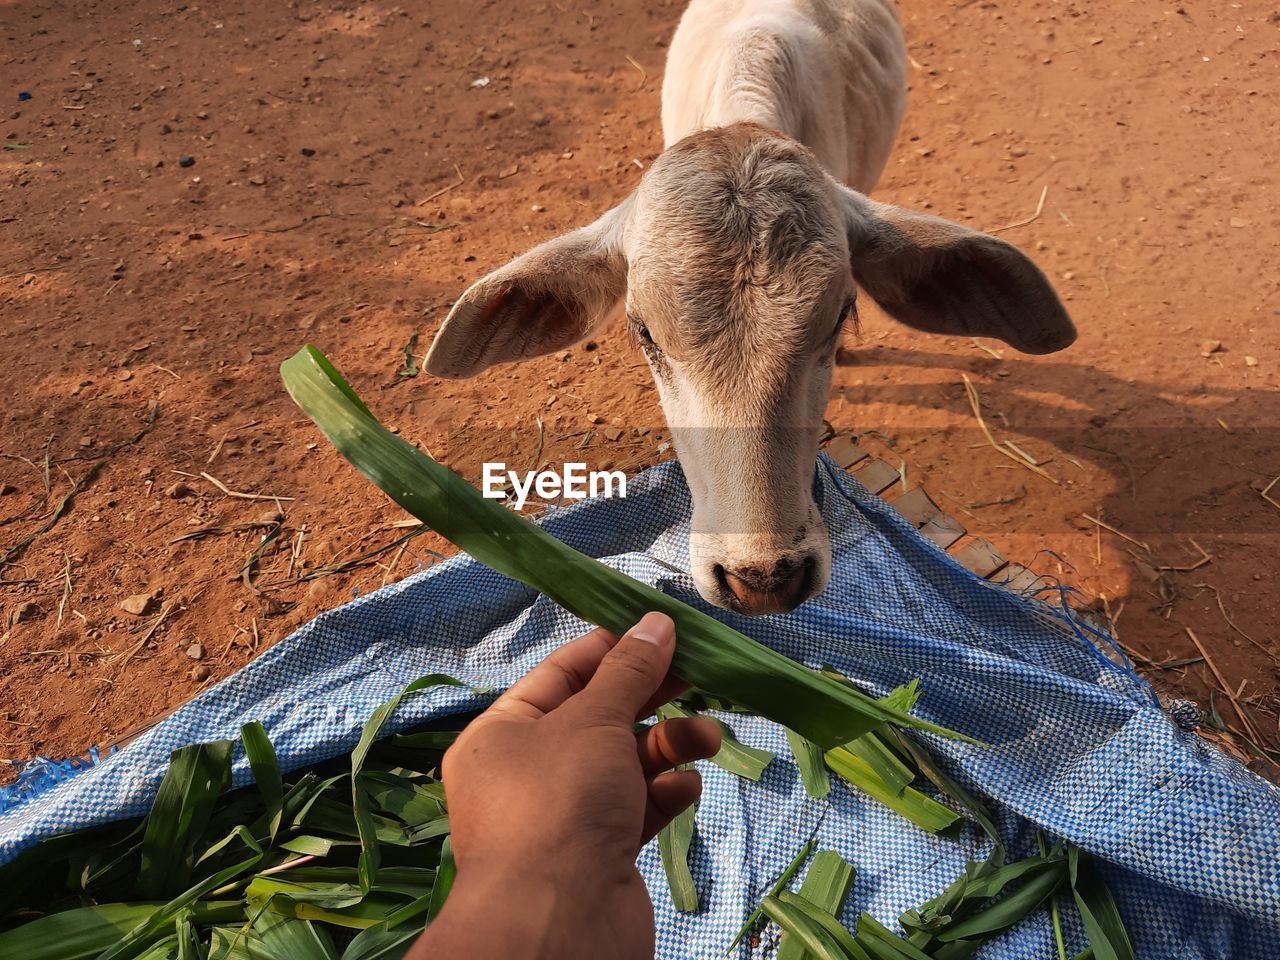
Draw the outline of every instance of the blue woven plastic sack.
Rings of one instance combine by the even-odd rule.
[[[1280,790],[1175,726],[1140,677],[1104,656],[1074,621],[1048,604],[1020,597],[974,576],[917,533],[901,516],[824,458],[814,484],[836,551],[831,585],[822,596],[786,616],[746,619],[716,611],[745,633],[811,666],[829,663],[880,695],[915,676],[923,679],[919,714],[979,738],[983,747],[925,737],[959,782],[992,798],[1011,857],[1033,853],[1037,826],[1098,856],[1142,960],[1274,960],[1280,957]],[[350,751],[369,712],[424,673],[448,672],[474,685],[504,687],[586,626],[525,587],[459,557],[320,616],[111,757],[59,782],[40,785],[38,776],[0,795],[0,863],[44,836],[146,812],[175,747],[236,735],[243,722],[262,719],[287,770]],[[659,957],[677,960],[720,957],[750,909],[810,835],[856,864],[857,878],[843,919],[850,924],[863,908],[893,928],[897,914],[935,895],[988,847],[980,833],[967,831],[958,842],[930,836],[837,780],[827,799],[807,800],[780,729],[759,718],[731,716],[739,739],[779,754],[759,784],[747,783],[707,763],[692,858],[703,907],[696,915],[674,912],[654,845],[639,857],[656,908]],[[626,499],[587,501],[548,515],[545,527],[578,549],[703,607],[686,575],[689,497],[677,464],[669,462],[630,482]],[[1046,911],[1041,911],[979,954],[993,960],[1055,957]],[[475,693],[437,687],[406,702],[393,728],[478,706]],[[777,941],[768,934],[739,948],[737,957],[771,957]],[[1062,911],[1072,954],[1085,945],[1072,907]],[[240,755],[234,782],[247,783],[250,771]]]

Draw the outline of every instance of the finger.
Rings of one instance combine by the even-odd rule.
[[[482,716],[540,718],[586,687],[603,659],[618,642],[616,635],[598,628],[557,648],[495,701]]]
[[[605,655],[591,680],[573,700],[578,707],[590,711],[590,722],[631,726],[637,714],[656,692],[667,675],[675,647],[674,623],[667,615],[650,611]]]
[[[698,799],[702,787],[700,774],[694,769],[666,772],[653,779],[648,786],[648,795],[641,840],[641,845],[646,844],[675,817]]]
[[[637,734],[637,749],[645,777],[649,778],[695,760],[713,757],[720,750],[721,732],[719,725],[710,718],[670,718],[651,726]]]
[[[664,705],[692,687],[688,682],[677,676],[668,674],[659,686],[657,690],[641,708],[634,719],[638,721],[653,714],[659,706]]]

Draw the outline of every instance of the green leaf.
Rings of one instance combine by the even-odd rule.
[[[298,829],[311,821],[313,812],[318,804],[332,802],[324,795],[341,780],[348,779],[349,775],[343,774],[320,781],[313,773],[309,773],[286,793],[283,820],[293,828]],[[354,831],[354,818],[351,822]]]
[[[791,728],[824,747],[835,747],[885,723],[899,723],[952,736],[960,735],[890,707],[850,687],[823,676],[742,635],[716,619],[579,552],[510,511],[406,441],[383,428],[323,354],[309,345],[281,366],[282,377],[293,399],[320,427],[340,452],[396,502],[482,563],[541,592],[573,614],[621,635],[646,612],[658,609],[676,620],[678,640],[672,671],[698,687],[726,697]]]
[[[332,940],[327,931],[309,921],[287,918],[270,911],[262,911],[254,920],[252,926],[264,949],[275,960],[336,960],[337,954]]]
[[[817,852],[801,886],[799,893],[808,901],[823,910],[837,915],[847,898],[855,877],[855,868],[834,850],[824,849]]]
[[[212,743],[181,748],[173,752],[169,768],[162,781],[147,819],[142,844],[139,889],[144,897],[157,900],[169,897],[189,883],[194,862],[194,848],[201,840],[218,798],[231,782],[231,741],[221,740]]]
[[[898,936],[878,921],[870,914],[864,911],[859,916],[857,921],[858,943],[877,960],[898,960],[930,960],[929,956],[903,938]]]
[[[1038,873],[1051,869],[1063,862],[1060,853],[1052,853],[1043,857],[1028,857],[1012,863],[997,866],[993,869],[983,869],[985,865],[977,867],[972,872],[966,893],[966,898],[977,899],[988,899],[999,895],[1008,884],[1021,879],[1029,874]]]
[[[179,937],[175,935],[171,935],[153,944],[138,954],[136,960],[184,960],[179,952],[180,948]]]
[[[76,909],[50,914],[0,934],[0,960],[89,960],[120,940],[127,932],[150,919],[159,909],[159,904],[138,904],[116,903]]]
[[[337,954],[327,930],[308,921],[288,918],[268,910],[259,910],[251,923],[239,928],[215,927],[210,931],[210,943],[209,960],[336,960]]]
[[[843,745],[842,749],[863,761],[892,792],[900,794],[915,781],[917,772],[901,760],[885,743],[877,732],[872,732],[850,743]]]
[[[118,843],[87,855],[80,876],[80,889],[86,891],[101,884],[119,892],[122,885],[131,891],[137,878],[138,860],[142,847],[140,838],[146,825],[143,820],[128,837]],[[118,892],[116,896],[125,896]]]
[[[1135,952],[1112,894],[1088,858],[1077,847],[1068,846],[1066,850],[1071,888],[1083,923],[1090,947],[1097,960],[1134,960]]]
[[[428,920],[438,916],[445,903],[455,881],[457,873],[457,868],[454,860],[450,838],[446,837],[441,848],[440,859],[433,885],[427,912]],[[396,917],[396,922],[403,922],[405,916]]]
[[[278,844],[278,848],[305,856],[324,857],[328,855],[336,844],[341,842],[325,838],[303,834],[293,837]]]
[[[865,956],[856,945],[850,951],[823,925],[793,903],[774,896],[766,896],[760,904],[764,913],[797,942],[801,945],[805,954],[821,960],[864,960]]]
[[[444,802],[438,791],[428,786],[415,783],[410,779],[383,772],[366,772],[359,775],[362,785],[376,806],[386,814],[394,817],[412,828],[445,818],[447,833],[447,815]]]
[[[963,818],[944,805],[911,787],[896,789],[877,774],[867,762],[844,747],[840,747],[826,752],[824,757],[828,766],[847,781],[865,792],[878,801],[929,832],[946,836],[954,836],[963,827]]]
[[[772,752],[740,743],[731,727],[716,718],[707,718],[713,720],[720,726],[722,737],[720,749],[711,761],[726,771],[754,782],[759,780],[775,756]],[[659,720],[700,716],[673,702],[658,708],[656,712]]]
[[[809,900],[801,894],[796,894],[789,891],[783,891],[778,894],[778,899],[787,905],[794,907],[820,926],[835,939],[845,953],[855,960],[870,960],[869,956],[855,938],[839,921],[838,916]],[[793,936],[791,942],[795,945],[795,949],[790,955],[808,960],[810,956],[809,951],[800,949],[798,942]],[[777,957],[781,960],[785,956],[780,947]],[[788,941],[788,934],[784,934],[782,941],[784,946]]]
[[[96,960],[121,960],[136,956],[137,950],[153,942],[174,920],[184,909],[191,909],[200,917],[197,901],[257,866],[263,857],[263,850],[245,828],[241,827],[233,834],[245,842],[248,852],[244,858],[203,880],[162,906],[149,918],[128,931],[125,936],[98,956]],[[199,920],[204,923],[211,921]]]
[[[254,721],[240,728],[247,758],[262,798],[268,829],[268,840],[273,842],[279,830],[283,814],[284,792],[279,763],[273,746],[262,724],[258,721]]]
[[[878,732],[892,745],[911,757],[919,771],[944,794],[964,810],[996,844],[1002,859],[1004,855],[1003,841],[985,804],[943,771],[929,751],[900,730],[887,727]]]
[[[193,921],[191,910],[186,910],[181,913],[176,921],[177,932],[175,938],[177,960],[207,960],[207,949],[200,938],[198,931]]]
[[[300,882],[317,882],[358,884],[358,874],[355,867],[307,866],[299,866],[288,870],[288,878]],[[404,867],[386,866],[379,871],[379,882],[411,884],[429,888],[434,881],[436,872],[434,868],[414,866]]]
[[[920,682],[918,678],[893,689],[881,702],[896,709],[906,711],[911,709],[919,699],[920,693]]]
[[[390,929],[381,924],[362,931],[353,938],[341,956],[341,960],[401,960],[407,950],[422,932],[422,926],[414,925]]]
[[[964,920],[951,926],[936,935],[940,941],[947,942],[978,937],[989,937],[1008,929],[1023,919],[1036,909],[1063,884],[1067,876],[1065,861],[1057,860],[1043,863],[1015,890]]]
[[[804,901],[793,905],[805,912],[808,908],[831,917],[833,922],[845,936],[849,936],[837,920],[852,885],[855,873],[854,868],[835,851],[825,849],[817,852],[801,886],[798,899]],[[806,950],[799,940],[784,933],[777,955],[777,960],[804,960]],[[785,903],[790,902],[786,890],[776,895]],[[827,926],[821,917],[811,917],[823,925]],[[832,933],[837,939],[841,939],[838,934]]]
[[[364,893],[358,885],[312,883],[299,883],[277,877],[260,875],[252,880],[246,891],[246,901],[257,911],[269,910],[279,915],[299,920],[319,921],[352,929],[364,929],[378,924],[404,902],[400,896],[375,893]]]
[[[391,741],[397,746],[413,749],[443,751],[448,749],[458,737],[461,731],[431,731],[395,734]]]
[[[784,889],[812,853],[816,846],[816,841],[811,839],[802,846],[789,864],[779,875],[771,887],[767,895],[775,896]],[[750,914],[725,951],[725,955],[729,954],[751,930],[764,912],[758,905]]]
[[[675,908],[682,912],[696,912],[699,908],[699,895],[692,876],[688,860],[695,828],[695,805],[691,804],[668,823],[658,834],[659,851]]]
[[[821,747],[792,730],[786,728],[786,735],[808,796],[816,799],[825,797],[830,789],[830,782]]]
[[[343,838],[361,839],[352,804],[343,804],[327,798],[317,798],[311,805],[301,826],[310,831],[326,834],[335,834]],[[373,827],[375,843],[405,847],[412,846],[412,842],[404,825],[390,818],[374,813],[369,808],[368,815]],[[366,805],[371,807],[371,801],[366,800]]]
[[[376,709],[365,725],[358,743],[351,756],[352,793],[354,817],[362,849],[359,860],[360,882],[361,889],[367,892],[371,889],[380,861],[377,825],[371,809],[368,791],[359,775],[370,749],[381,733],[382,729],[398,708],[404,697],[431,687],[443,685],[463,686],[462,682],[445,674],[431,674],[414,681],[392,697],[389,701]]]

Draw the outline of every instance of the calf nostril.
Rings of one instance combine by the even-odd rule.
[[[726,569],[722,564],[717,563],[713,565],[712,572],[717,585],[722,591],[733,593],[732,588],[728,581]]]
[[[802,562],[796,565],[789,573],[785,573],[775,589],[781,602],[786,610],[793,609],[806,599],[812,584],[815,564],[812,556],[806,556]]]
[[[779,560],[768,571],[749,567],[730,572],[718,563],[713,569],[717,582],[724,591],[733,597],[737,610],[752,615],[789,612],[806,599],[813,585],[816,566],[815,557],[809,555],[800,560],[787,557]]]

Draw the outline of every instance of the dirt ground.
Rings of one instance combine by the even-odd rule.
[[[463,286],[537,241],[588,221],[624,196],[659,150],[659,80],[681,3],[134,3],[0,1],[0,356],[0,607],[0,757],[67,755],[112,739],[226,676],[320,611],[410,573],[447,548],[425,535],[400,548],[403,514],[335,454],[283,393],[276,367],[306,341],[325,349],[385,419],[475,480],[482,459],[531,464],[545,423],[543,460],[629,468],[657,461],[665,435],[648,371],[620,329],[569,352],[458,384],[395,376],[410,342],[420,354]],[[1216,693],[1221,719],[1279,750],[1277,548],[1280,544],[1280,466],[1279,176],[1274,160],[1280,20],[1275,2],[1077,4],[1047,0],[910,0],[901,6],[912,59],[908,116],[877,196],[1001,233],[1033,255],[1059,287],[1082,332],[1069,352],[1025,358],[996,344],[915,334],[864,308],[862,334],[843,346],[827,418],[926,485],[944,508],[1014,557],[1106,601],[1122,639],[1160,690],[1202,703],[1225,684],[1245,707],[1246,722]],[[970,375],[991,428],[1044,463],[1048,481],[996,454],[977,431],[962,383]]]

